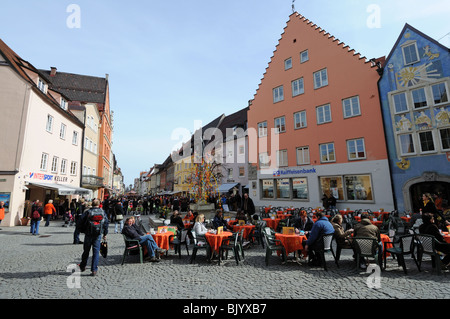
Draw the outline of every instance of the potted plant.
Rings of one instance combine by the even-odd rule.
[[[29,218],[27,217],[22,217],[21,219],[20,217],[21,225],[22,226],[27,226],[29,221]]]

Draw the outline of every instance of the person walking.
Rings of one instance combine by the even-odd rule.
[[[241,208],[246,215],[247,213],[248,218],[251,220],[252,217],[255,213],[255,207],[253,202],[248,193],[244,193],[244,199],[243,197]]]
[[[115,204],[113,212],[114,216],[115,224],[115,233],[121,233],[123,229],[124,225],[123,216],[124,216],[122,204],[119,200]]]
[[[44,207],[44,213],[46,221],[45,226],[45,227],[49,226],[50,220],[53,214],[56,213],[56,209],[54,205],[53,204],[53,200],[50,199],[46,205]]]
[[[42,203],[40,201],[35,208],[36,209],[31,212],[30,233],[33,235],[39,235],[39,227],[41,219],[44,214],[43,213]]]
[[[80,223],[76,226],[80,228],[80,232],[85,234],[83,247],[82,260],[79,266],[81,272],[85,271],[91,248],[92,248],[91,276],[96,276],[98,269],[100,247],[102,239],[105,240],[108,233],[109,222],[104,210],[100,208],[100,201],[96,198],[92,203],[92,207],[84,212],[80,219]]]

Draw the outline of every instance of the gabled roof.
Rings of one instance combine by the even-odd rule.
[[[0,39],[0,53],[12,68],[22,78],[32,86],[37,94],[39,95],[51,105],[60,112],[64,113],[67,117],[76,122],[80,127],[85,125],[72,113],[61,108],[59,102],[51,95],[50,91],[60,92],[51,88],[51,82],[46,79],[44,74],[27,61],[23,59],[17,54],[5,43]],[[49,90],[47,90],[47,93],[43,93],[37,86],[37,85],[29,76],[25,70],[31,71],[41,77],[48,82],[49,86]],[[62,93],[65,98],[69,97]]]
[[[403,35],[407,29],[409,29],[414,32],[416,33],[425,39],[447,51],[450,52],[450,49],[444,45],[430,37],[413,27],[407,23],[406,23],[399,35],[393,47],[384,62],[383,66],[384,68],[390,59],[393,53],[396,49],[403,36]]]
[[[232,129],[230,128],[236,127],[243,128],[245,131],[247,120],[247,113],[250,107],[246,107],[234,113],[229,115],[224,118],[219,126],[220,131],[221,130],[224,140],[226,137],[227,133],[227,129]]]
[[[107,80],[106,78],[83,75],[61,72],[57,72],[53,77],[50,70],[39,70],[44,75],[46,80],[50,82],[52,88],[66,95],[70,100],[88,103],[105,103],[107,84]]]

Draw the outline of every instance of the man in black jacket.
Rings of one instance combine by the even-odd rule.
[[[156,262],[160,261],[159,256],[165,252],[165,250],[159,248],[151,235],[143,233],[135,223],[135,220],[133,216],[126,218],[126,223],[121,233],[130,239],[135,239],[139,240],[139,244],[147,248],[147,257],[144,259],[147,261]]]
[[[244,197],[242,201],[242,205],[241,208],[245,214],[247,214],[250,220],[255,213],[255,207],[253,202],[248,193],[244,193]]]
[[[106,241],[106,236],[108,233],[108,228],[109,222],[107,217],[103,209],[99,208],[100,201],[96,199],[92,201],[92,207],[84,212],[80,218],[79,222],[76,227],[81,231],[85,233],[84,243],[83,249],[82,260],[79,266],[82,273],[85,269],[91,248],[91,246],[93,251],[91,269],[91,275],[94,276],[97,274],[99,258],[100,246],[102,238]],[[90,218],[95,215],[96,216],[101,216],[101,219],[95,219],[92,221],[100,225],[98,232],[91,231],[90,222]]]

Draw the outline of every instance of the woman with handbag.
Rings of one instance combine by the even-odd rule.
[[[114,207],[114,211],[115,219],[114,217],[115,223],[115,233],[121,233],[124,225],[123,218],[123,210],[122,203],[119,201],[117,201]]]

